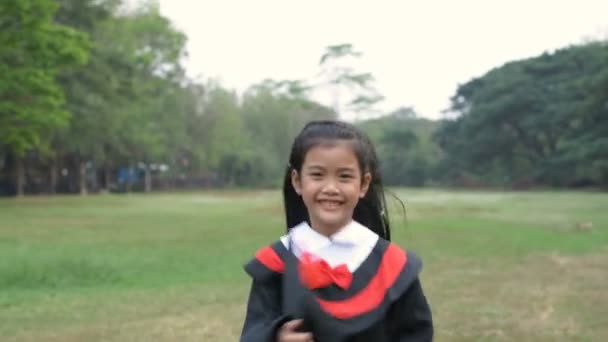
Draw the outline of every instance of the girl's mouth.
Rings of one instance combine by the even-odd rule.
[[[323,209],[328,210],[333,210],[337,209],[342,205],[342,201],[334,200],[319,200],[318,202]]]

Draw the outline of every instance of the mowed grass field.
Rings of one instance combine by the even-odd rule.
[[[177,194],[33,197],[0,200],[0,341],[237,341],[244,316],[245,304],[250,282],[241,267],[257,249],[277,239],[283,230],[282,204],[279,191],[253,192],[212,192]],[[407,206],[407,224],[403,216],[393,215],[394,242],[419,253],[425,264],[422,275],[423,285],[434,312],[437,341],[608,341],[608,194],[573,192],[472,192],[398,189],[397,193]]]

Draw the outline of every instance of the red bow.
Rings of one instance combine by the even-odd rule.
[[[341,264],[333,269],[324,259],[318,259],[314,260],[310,254],[304,253],[299,264],[299,270],[302,281],[309,289],[313,289],[326,287],[334,283],[342,289],[348,289],[352,282],[352,275],[345,264]]]

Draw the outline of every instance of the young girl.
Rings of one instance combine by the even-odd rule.
[[[258,251],[254,259],[244,267],[253,280],[240,342],[295,341],[339,342],[344,341],[432,341],[433,329],[431,312],[418,277],[422,261],[414,254],[403,250],[390,242],[390,230],[386,206],[375,151],[368,137],[349,123],[330,121],[309,122],[296,138],[293,144],[284,182],[283,193],[288,232],[275,243]]]

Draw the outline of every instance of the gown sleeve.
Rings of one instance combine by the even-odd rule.
[[[284,323],[290,319],[281,313],[281,283],[280,279],[273,279],[259,280],[254,278],[252,283],[247,305],[246,316],[240,339],[241,342],[274,342],[278,328]]]
[[[403,294],[393,305],[391,312],[391,316],[392,336],[391,341],[398,342],[423,342],[432,341],[434,331],[431,310],[429,305],[423,292],[420,280],[416,279]]]

